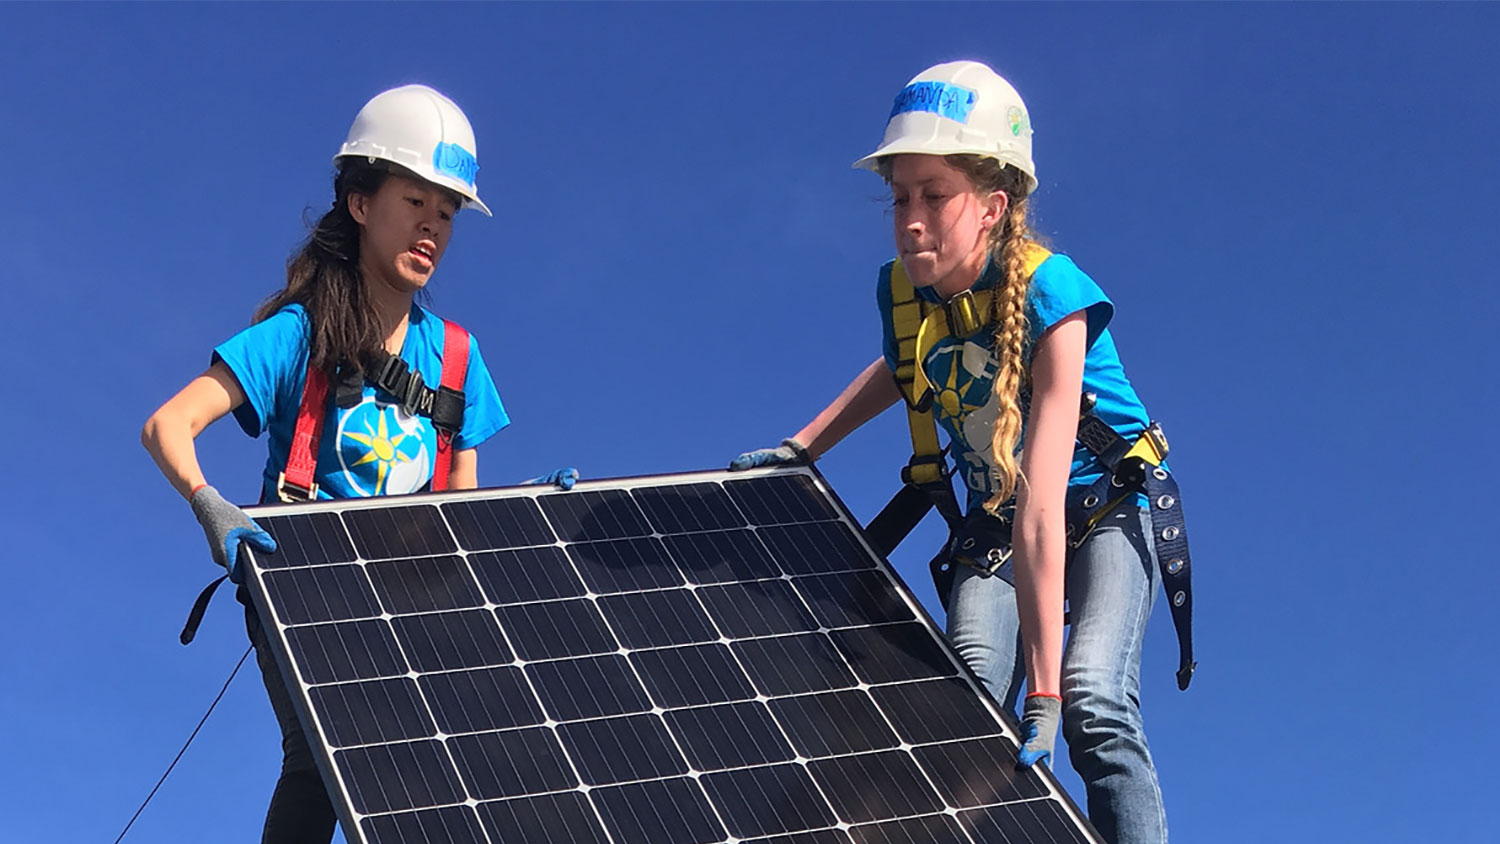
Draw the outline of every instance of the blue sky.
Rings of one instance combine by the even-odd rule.
[[[0,626],[0,840],[110,842],[163,769],[246,645],[236,605],[221,594],[192,648],[175,641],[192,596],[215,574],[197,524],[137,444],[139,426],[281,282],[285,257],[329,198],[329,159],[364,99],[389,86],[420,80],[463,105],[478,132],[481,192],[496,218],[464,215],[433,287],[433,307],[476,333],[515,423],[481,449],[481,482],[500,486],[564,464],[600,478],[708,468],[795,431],[879,352],[874,273],[892,250],[879,180],[848,165],[878,142],[892,96],[920,68],[957,57],[988,60],[1024,94],[1036,129],[1039,226],[1116,300],[1114,333],[1135,386],[1171,436],[1195,550],[1200,672],[1189,694],[1175,691],[1171,622],[1160,600],[1146,646],[1142,699],[1176,841],[1474,841],[1494,835],[1487,805],[1496,751],[1495,554],[1485,540],[1496,461],[1486,443],[1496,417],[1494,333],[1500,83],[1491,50],[1500,15],[1495,5],[255,5],[64,5],[8,5],[0,15],[0,113],[10,305],[0,315],[11,362],[4,459],[18,484],[5,497]],[[257,676],[247,669],[127,841],[254,841],[279,759],[277,733]],[[895,490],[908,443],[896,411],[860,430],[820,465],[857,516],[868,519]],[[224,422],[199,439],[207,475],[234,500],[254,499],[265,447]],[[924,564],[941,533],[931,520],[893,560],[930,605]]]

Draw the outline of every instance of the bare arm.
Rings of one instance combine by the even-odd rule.
[[[448,489],[459,490],[478,489],[477,470],[477,452],[475,448],[455,450],[452,456],[448,485]]]
[[[1053,325],[1037,342],[1032,363],[1032,400],[1020,465],[1023,481],[1018,490],[1014,539],[1016,588],[1030,692],[1058,695],[1060,688],[1063,630],[1066,541],[1065,498],[1077,433],[1078,411],[1087,341],[1087,320],[1080,310]]]
[[[795,439],[804,445],[813,459],[819,458],[856,429],[890,407],[902,397],[893,376],[883,358],[877,358],[848,385],[836,399],[795,435]]]
[[[216,362],[209,370],[197,377],[151,415],[143,427],[141,440],[165,477],[184,498],[190,498],[193,489],[206,482],[197,459],[194,440],[206,427],[232,411],[245,401],[245,396],[234,376],[222,362]]]

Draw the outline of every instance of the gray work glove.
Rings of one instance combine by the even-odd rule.
[[[1018,768],[1029,768],[1039,762],[1050,763],[1061,713],[1061,701],[1057,696],[1042,694],[1031,694],[1026,697],[1021,728],[1022,745],[1018,753]]]
[[[783,465],[808,465],[813,462],[805,446],[793,438],[786,438],[778,448],[760,449],[742,454],[734,459],[729,465],[730,471],[739,471],[766,466]]]
[[[194,492],[190,499],[191,506],[208,539],[214,561],[226,569],[232,582],[243,583],[238,564],[239,543],[244,542],[257,551],[265,553],[275,552],[277,546],[275,540],[240,509],[226,500],[211,486],[205,485]]]

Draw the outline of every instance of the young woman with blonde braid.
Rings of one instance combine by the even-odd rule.
[[[891,188],[898,262],[921,300],[938,305],[965,294],[991,294],[990,324],[967,336],[943,336],[917,364],[933,391],[932,413],[950,440],[952,457],[968,491],[964,526],[1008,532],[1014,556],[997,570],[958,563],[946,599],[950,640],[999,702],[1014,708],[1023,664],[1027,687],[1019,760],[1027,766],[1049,759],[1060,718],[1074,767],[1086,784],[1089,817],[1106,839],[1117,844],[1165,842],[1166,822],[1153,762],[1145,740],[1138,702],[1141,646],[1158,579],[1149,510],[1130,501],[1112,511],[1076,551],[1067,549],[1064,509],[1068,490],[1097,480],[1105,467],[1076,441],[1081,394],[1097,396],[1096,413],[1119,434],[1133,441],[1147,427],[1148,415],[1127,379],[1108,330],[1114,307],[1098,286],[1067,257],[1042,251],[1028,224],[1028,198],[1036,186],[1028,112],[1013,87],[983,63],[954,61],[922,72],[898,96],[881,147],[855,165],[878,172]],[[884,351],[814,420],[780,447],[741,454],[731,469],[813,460],[903,397],[895,377],[898,347],[891,313],[894,260],[880,270],[877,295],[883,319]],[[1064,596],[1070,604],[1073,630],[1064,650]]]

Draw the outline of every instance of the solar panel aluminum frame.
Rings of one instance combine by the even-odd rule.
[[[1018,724],[988,693],[979,679],[949,643],[941,628],[912,593],[893,565],[868,542],[861,526],[821,474],[814,467],[775,467],[735,472],[715,470],[664,475],[581,481],[570,492],[537,485],[289,504],[269,504],[245,508],[253,518],[328,512],[332,513],[499,498],[568,496],[590,491],[626,490],[731,481],[778,475],[805,475],[831,506],[838,521],[850,530],[862,551],[877,564],[873,567],[895,583],[897,596],[940,645],[941,650],[982,705],[1001,724],[1003,738],[1018,746]],[[275,556],[263,560],[246,546],[245,583],[263,623],[278,633],[267,636],[296,708],[348,844],[366,844],[367,839],[358,821],[366,817],[352,805],[349,786],[331,756],[328,727],[308,702],[312,685],[301,680],[284,635],[291,625],[279,617],[267,591],[263,576],[274,569]],[[1055,801],[1090,844],[1106,844],[1047,767],[1036,766],[1048,793],[1034,802]]]

